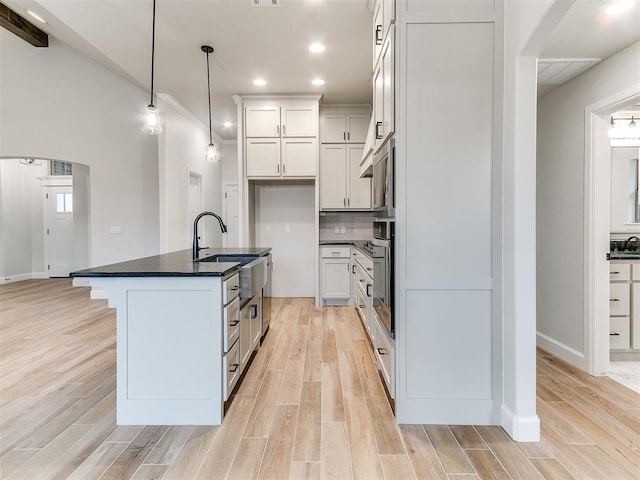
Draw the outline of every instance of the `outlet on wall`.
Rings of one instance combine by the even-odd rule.
[[[334,230],[336,234],[339,234],[340,232],[340,228],[339,226],[335,226],[335,229]]]
[[[341,226],[340,228],[340,232],[341,234],[345,234],[346,231],[345,226]]]

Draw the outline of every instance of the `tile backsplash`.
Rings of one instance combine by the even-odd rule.
[[[319,221],[319,237],[321,241],[371,240],[373,233],[372,227],[373,217],[373,212],[322,212]]]

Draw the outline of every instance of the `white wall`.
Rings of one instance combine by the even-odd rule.
[[[272,247],[274,267],[272,279],[272,297],[313,297],[315,293],[315,283],[316,279],[315,262],[315,195],[313,182],[300,183],[288,180],[284,182],[255,183],[254,190],[255,240],[254,245],[260,247]]]
[[[206,148],[209,142],[208,128],[171,97],[163,94],[159,96],[157,103],[161,115],[164,132],[159,136],[160,228],[160,243],[162,253],[191,248],[192,242],[192,224],[194,219],[188,210],[188,188],[189,172],[202,176],[202,190],[203,210],[209,210],[222,215],[222,193],[221,189],[222,161],[210,162],[205,161]],[[222,246],[222,239],[220,229],[216,220],[212,218],[203,218],[199,225],[199,232],[202,238],[201,246]],[[214,144],[221,145],[221,140],[214,136]]]
[[[18,159],[0,160],[0,222],[1,226],[0,235],[0,253],[3,257],[0,263],[0,283],[7,281],[14,281],[44,275],[43,240],[43,210],[41,181],[37,178],[48,174],[48,162],[44,162],[39,166],[28,166],[20,164]]]
[[[540,342],[560,356],[575,364],[585,361],[585,285],[584,218],[586,213],[584,196],[585,154],[585,108],[640,83],[640,43],[639,41],[540,98],[538,105],[537,173],[537,307],[538,311],[537,328]]]
[[[630,161],[639,159],[640,148],[634,147],[617,147],[611,149],[611,168],[612,172],[611,179],[611,233],[636,233],[640,232],[640,224],[629,224],[633,218],[634,212],[633,207],[630,212],[629,205],[630,177]]]
[[[238,178],[238,162],[237,141],[233,141],[225,140],[222,145],[222,182],[237,182]]]
[[[85,164],[90,167],[91,216],[91,265],[100,265],[155,254],[159,251],[157,139],[141,133],[142,116],[148,101],[148,93],[52,38],[49,48],[35,48],[3,29],[0,33],[0,157],[30,157],[65,160]],[[118,235],[110,234],[110,226],[120,226],[122,233]]]

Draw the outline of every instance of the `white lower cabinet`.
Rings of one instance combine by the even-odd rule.
[[[625,350],[630,348],[630,326],[629,317],[610,317],[610,349],[615,350]]]
[[[332,246],[328,245],[320,248],[321,257],[320,264],[321,271],[320,275],[321,289],[321,297],[324,304],[348,304],[351,296],[351,261],[350,254],[351,248],[348,246]]]
[[[388,335],[381,321],[374,311],[375,332],[374,336],[375,340],[374,344],[378,370],[381,372],[391,398],[395,398],[395,380],[394,376],[395,360],[395,350],[394,341]]]
[[[624,355],[623,351],[640,350],[640,262],[618,261],[613,260],[610,264],[610,292],[609,296],[610,312],[610,349],[620,355]]]
[[[630,324],[631,328],[631,349],[640,350],[640,283],[635,282],[631,284],[632,292],[632,305],[633,305]]]
[[[238,337],[229,351],[225,354],[223,364],[223,397],[225,401],[229,399],[229,396],[238,381],[241,372],[240,349],[240,341]]]

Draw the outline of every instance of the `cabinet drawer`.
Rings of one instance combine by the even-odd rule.
[[[228,352],[230,347],[232,346],[239,336],[240,315],[239,310],[240,301],[237,296],[230,304],[223,309],[224,332],[223,336],[224,340],[224,352]]]
[[[226,305],[239,295],[239,275],[237,274],[223,281],[222,288],[222,304]]]
[[[368,313],[367,304],[367,300],[360,288],[356,288],[356,308],[359,314],[364,326],[368,331],[367,311]]]
[[[630,285],[627,283],[610,283],[610,316],[628,316],[630,313]]]
[[[354,258],[357,263],[362,266],[363,269],[371,276],[373,276],[373,263],[372,259],[364,254],[358,250],[354,250]]]
[[[350,252],[351,248],[347,246],[322,246],[321,249],[321,258],[350,258]]]
[[[223,358],[223,388],[224,390],[223,395],[225,400],[227,400],[234,387],[237,382],[240,375],[240,348],[239,350],[240,341],[236,339],[236,341],[228,352]]]
[[[610,263],[610,281],[626,281],[630,280],[630,276],[631,264],[625,263]],[[634,279],[640,280],[640,264],[638,264],[636,269],[634,266]]]
[[[630,321],[629,317],[610,317],[610,349],[615,350],[630,349]]]
[[[380,370],[385,381],[391,397],[395,399],[394,388],[394,355],[395,357],[394,345],[387,335],[386,331],[382,325],[381,321],[374,311],[375,327],[376,331],[374,336],[375,340],[375,354],[377,359],[378,369]]]

